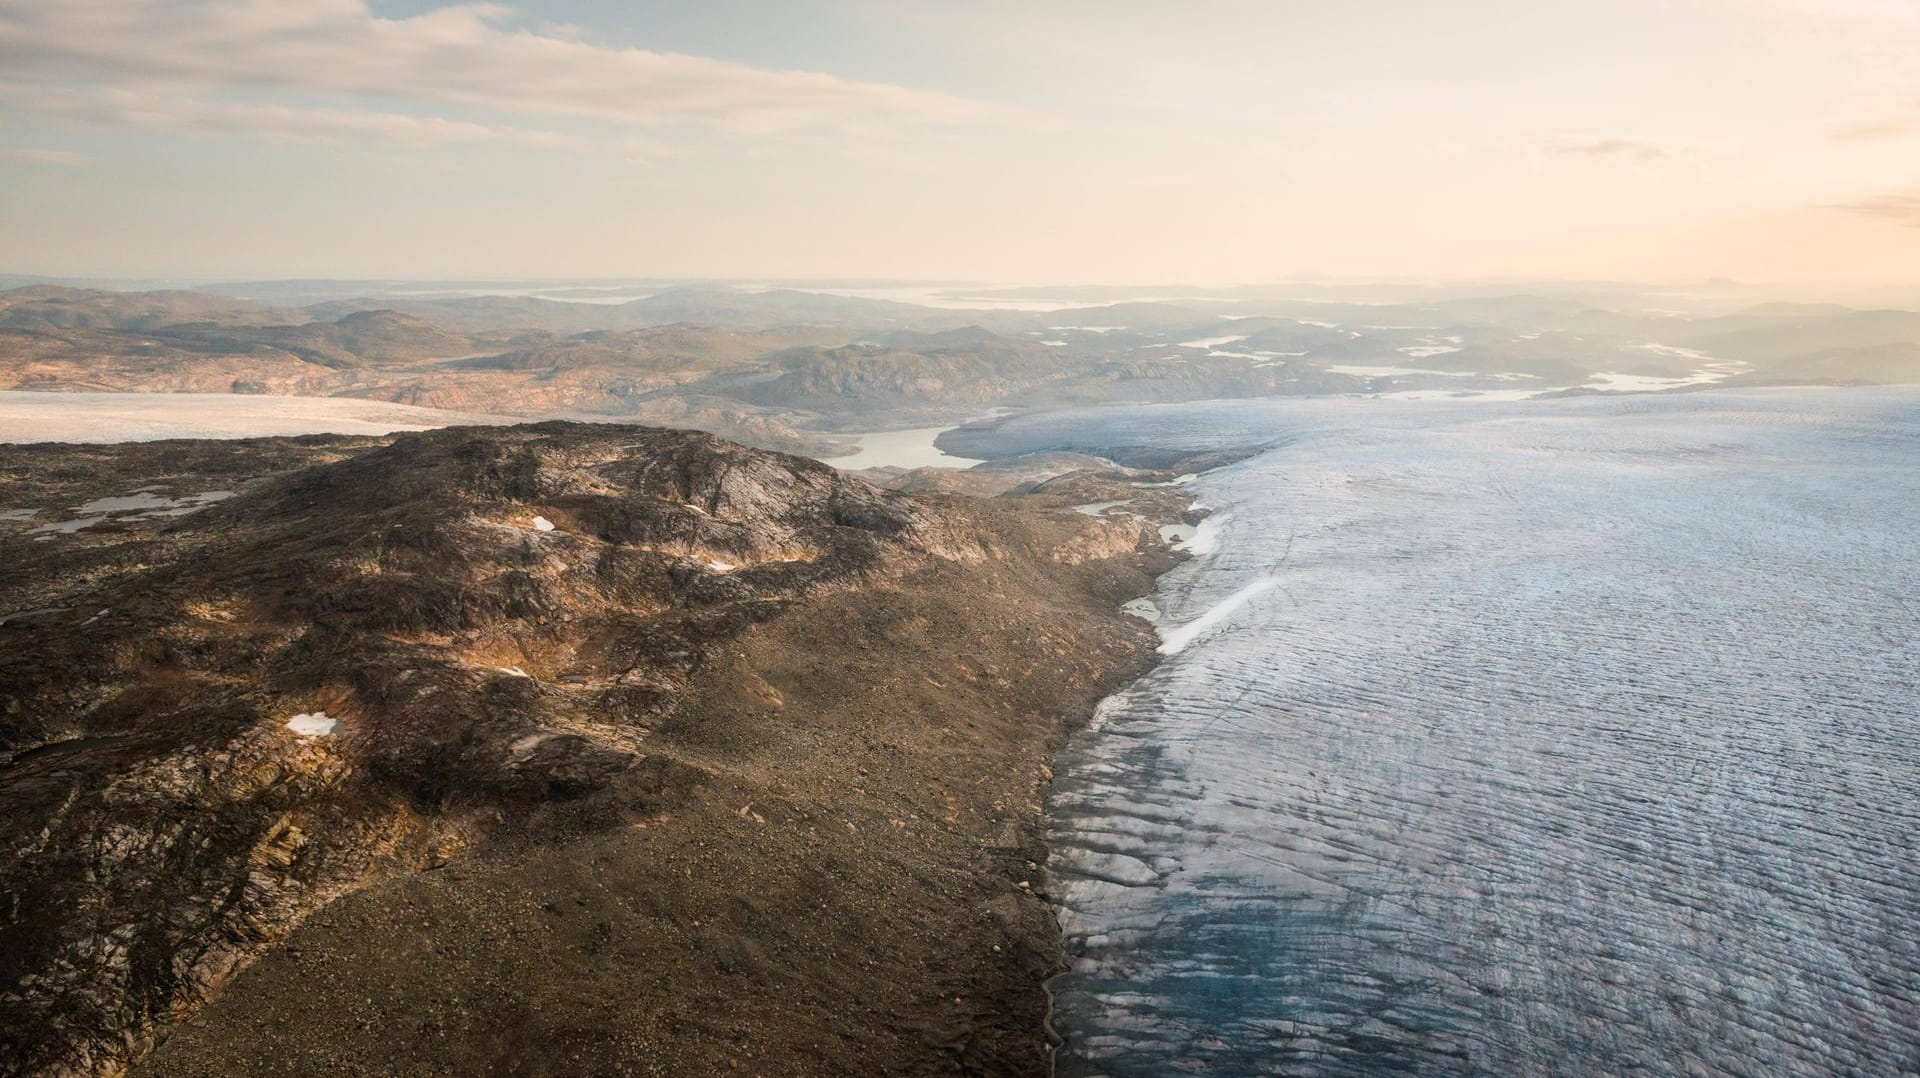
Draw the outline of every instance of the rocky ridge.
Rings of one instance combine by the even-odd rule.
[[[1020,765],[986,801],[925,800],[924,782],[950,786],[978,763],[927,757],[934,774],[900,786],[899,840],[916,837],[902,872],[953,871],[981,853],[987,832],[1032,855],[1039,809],[1011,811],[1014,789],[1031,799],[1044,748],[1117,677],[1144,661],[1151,636],[1111,611],[1145,586],[1159,548],[1145,519],[1094,519],[1038,498],[1032,505],[883,491],[809,460],[757,452],[693,432],[558,423],[353,439],[7,450],[0,501],[83,494],[76,471],[119,486],[161,475],[174,495],[216,480],[237,488],[231,498],[167,498],[179,516],[128,516],[66,534],[16,520],[0,538],[16,554],[0,625],[0,792],[7,919],[0,927],[0,1051],[18,1073],[113,1074],[138,1059],[315,911],[357,890],[418,887],[416,871],[460,864],[520,877],[530,855],[653,822],[660,842],[709,841],[708,828],[827,811],[841,795],[789,781],[810,767],[840,768],[835,741],[812,742],[775,780],[709,740],[758,745],[770,714],[800,715],[812,687],[745,670],[742,659],[760,649],[764,670],[793,664],[821,611],[860,605],[856,626],[899,623],[901,605],[949,604],[935,636],[948,641],[1020,624],[1054,642],[1052,669],[1031,660],[1019,676],[987,675],[980,715],[1012,706],[1007,736],[984,736],[973,752]],[[1016,1020],[1030,1000],[999,1005],[989,1059],[1034,1061],[1038,1029]],[[992,975],[1034,987],[1046,971],[1045,926],[1027,917],[1026,965]],[[708,818],[715,789],[746,789],[765,806]],[[893,670],[940,684],[935,648]],[[875,643],[855,631],[818,651],[866,656]],[[999,603],[926,595],[969,579]],[[207,1056],[242,1074],[253,1065],[228,1044]],[[636,1058],[632,1046],[608,1045],[600,1061],[621,1070]],[[952,706],[954,693],[916,687],[927,710]],[[673,731],[690,722],[703,732],[693,745]],[[675,1049],[708,1059],[699,1037]],[[317,1055],[351,1071],[367,1061]],[[282,1051],[343,1052],[322,1042]],[[1066,650],[1084,627],[1084,655]],[[659,825],[680,812],[685,831]]]

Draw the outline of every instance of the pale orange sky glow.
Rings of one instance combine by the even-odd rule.
[[[1004,281],[1269,281],[1300,273],[1443,278],[1584,277],[1920,286],[1920,0],[1623,0],[1617,3],[1417,2],[1128,4],[722,3],[702,11],[555,0],[507,5],[349,0],[74,0],[0,3],[0,269],[23,273],[166,276],[681,276],[965,278]]]

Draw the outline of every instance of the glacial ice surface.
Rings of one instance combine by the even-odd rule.
[[[1204,448],[1261,443],[1269,452],[1198,480],[1218,542],[1165,577],[1154,597],[1163,634],[1219,614],[1147,676],[1110,700],[1060,757],[1051,801],[1056,891],[1073,966],[1055,985],[1060,1075],[1285,1074],[1899,1073],[1920,1058],[1920,606],[1920,390],[1715,391],[1677,396],[1498,403],[1300,401],[1098,410],[1014,419],[997,436],[1096,450],[1108,439]]]

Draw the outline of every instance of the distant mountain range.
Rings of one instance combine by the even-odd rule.
[[[831,450],[835,433],[950,421],[993,408],[1036,408],[1112,402],[1328,394],[1473,395],[1691,389],[1710,384],[1875,384],[1920,381],[1920,312],[1781,302],[1695,315],[1591,305],[1583,295],[1438,296],[1429,302],[1360,303],[1235,291],[1044,310],[935,307],[867,295],[711,286],[611,287],[550,288],[582,298],[433,294],[431,286],[295,304],[229,295],[234,288],[129,292],[34,284],[0,293],[0,388],[57,391],[221,392],[348,396],[519,416],[595,416],[699,427],[759,446],[806,452]],[[293,282],[255,290],[285,299],[326,293],[318,284]]]

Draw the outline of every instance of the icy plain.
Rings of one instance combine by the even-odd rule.
[[[1051,802],[1054,882],[1073,967],[1054,984],[1060,1075],[1269,1074],[1899,1073],[1920,1058],[1920,591],[1920,389],[1723,391],[1653,397],[1459,404],[1344,401],[1202,404],[1022,417],[1001,429],[1002,451],[1132,444],[1268,445],[1268,452],[1192,484],[1216,512],[1213,544],[1162,580],[1153,600],[1168,654],[1154,671],[1112,699],[1060,757]]]

